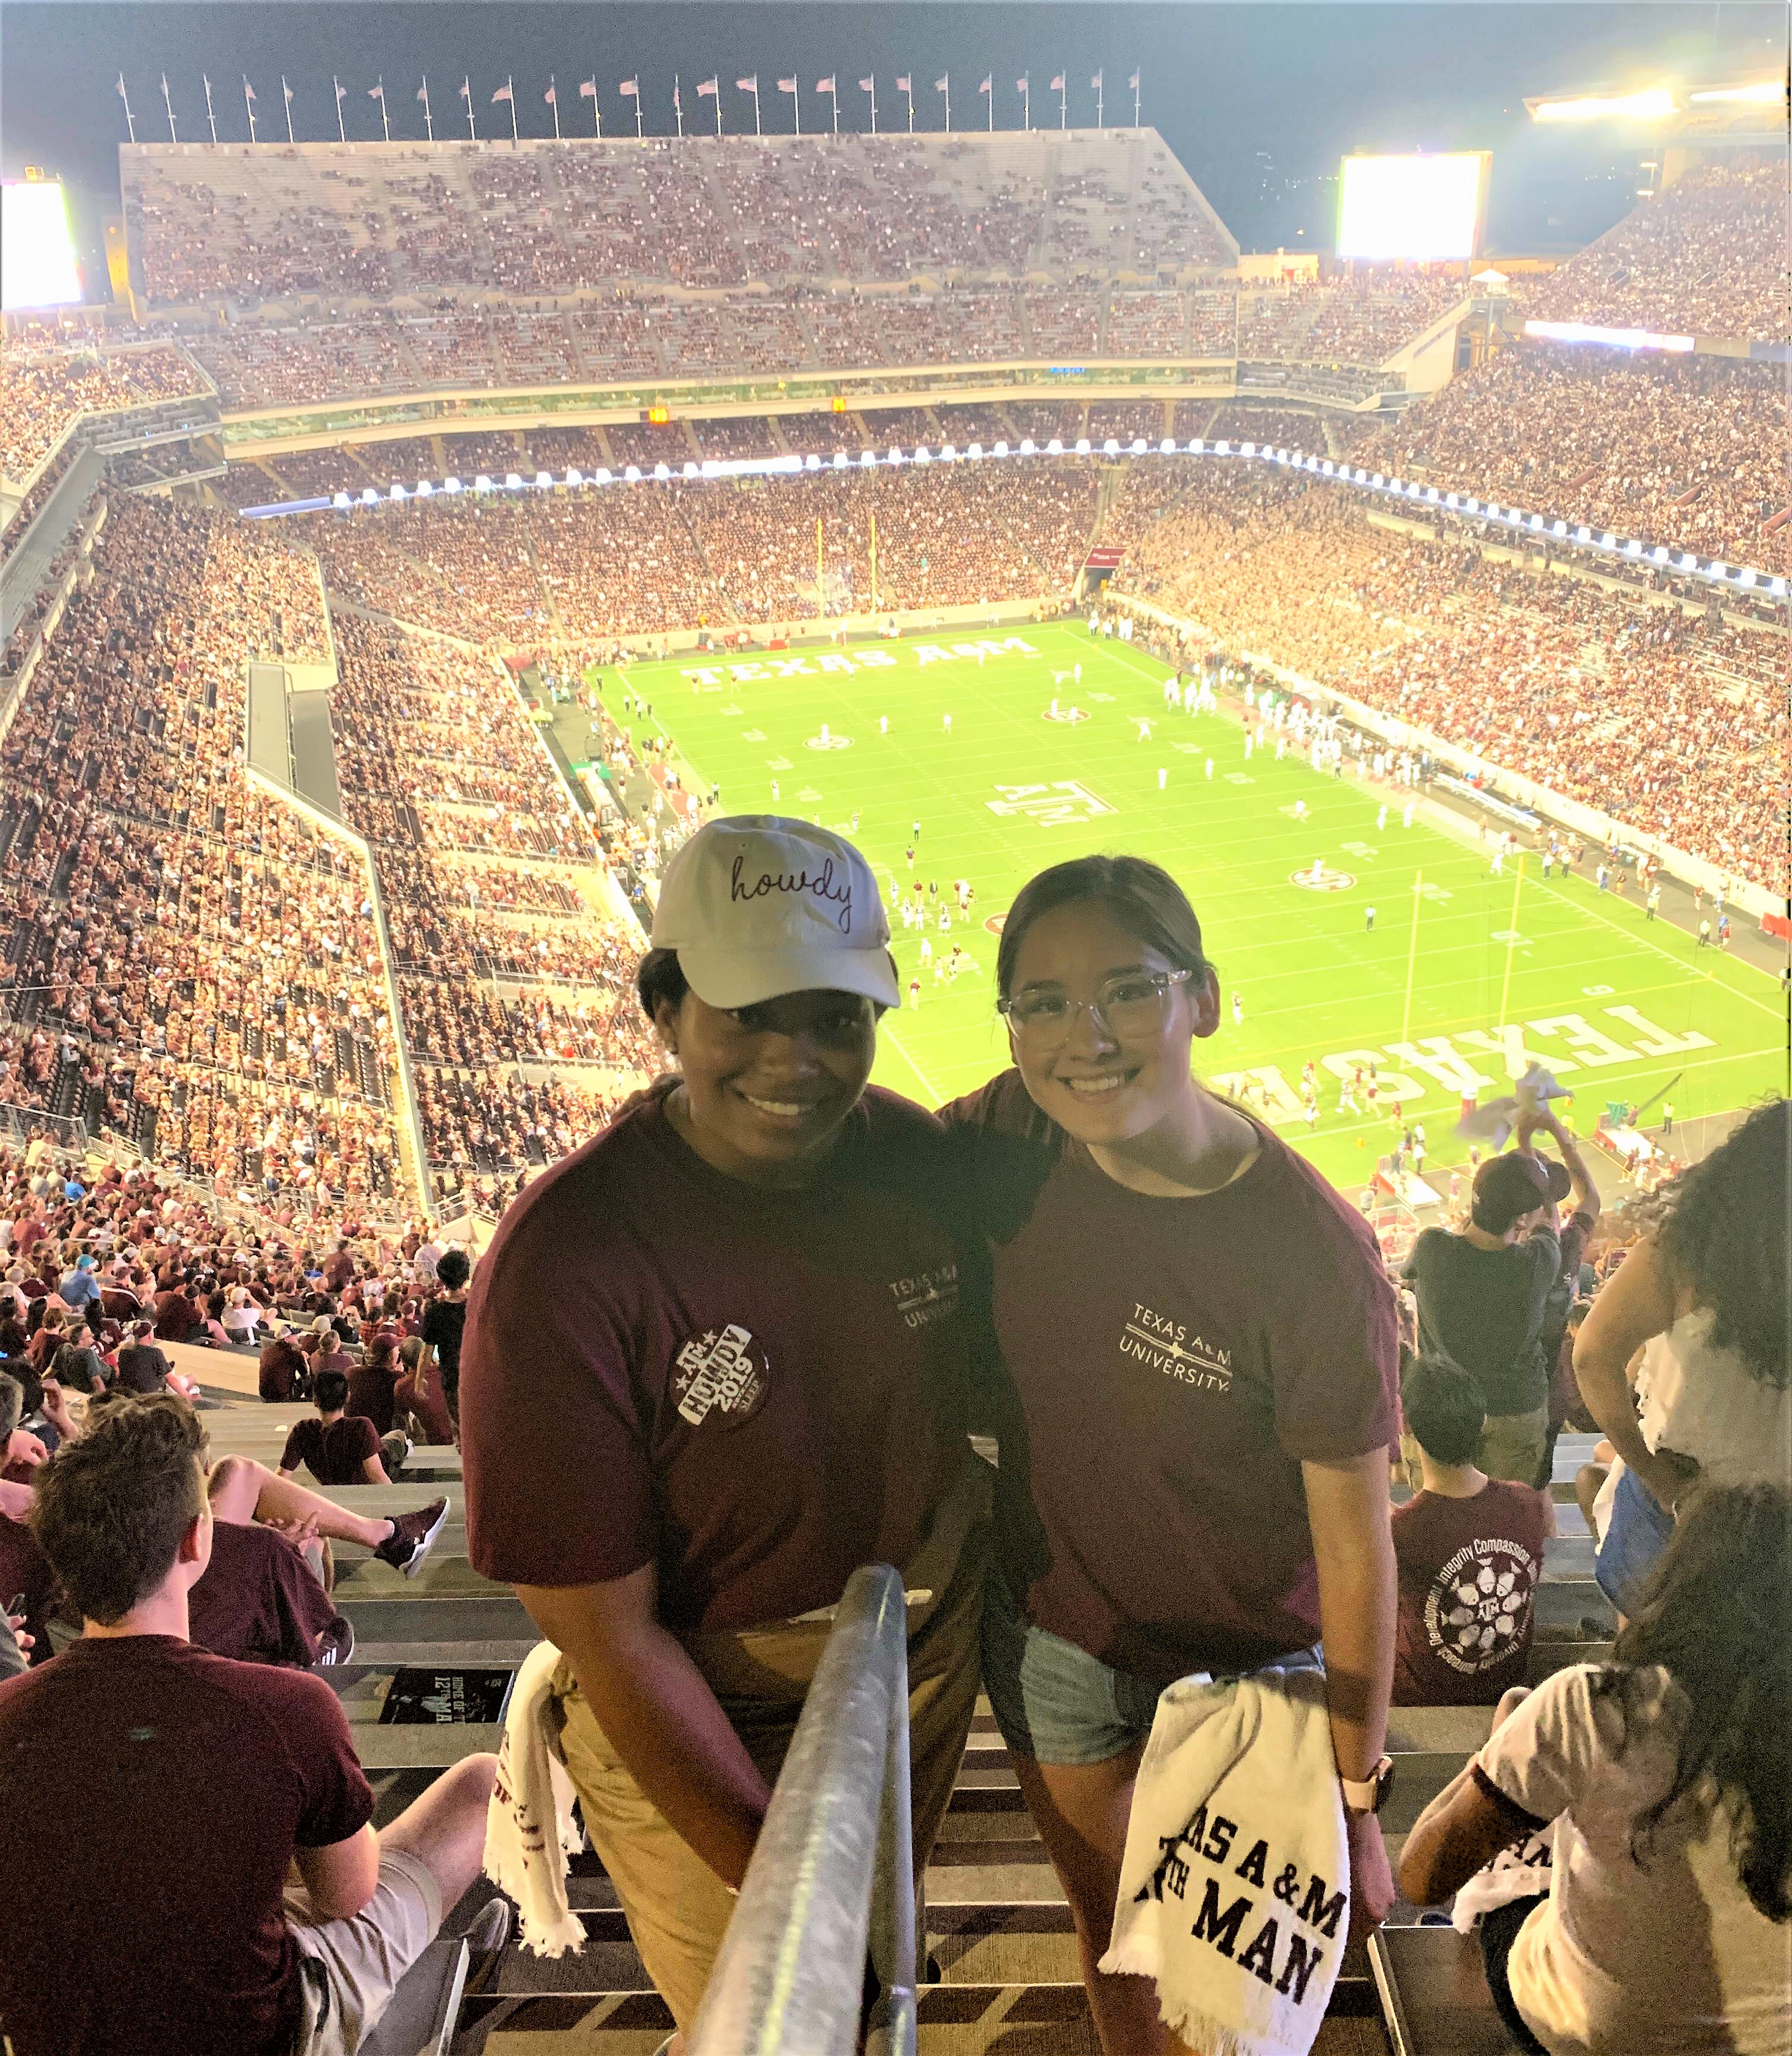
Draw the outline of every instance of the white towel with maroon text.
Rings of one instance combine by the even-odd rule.
[[[551,1643],[537,1644],[519,1667],[511,1697],[488,1815],[484,1862],[484,1872],[518,1905],[520,1941],[524,1949],[552,1958],[582,1949],[586,1938],[582,1922],[568,1907],[568,1857],[583,1846],[572,1814],[575,1791],[564,1763],[552,1710],[552,1681],[561,1654]]]
[[[1162,1694],[1135,1785],[1110,1949],[1099,1964],[1105,1973],[1148,1975],[1157,1982],[1161,2016],[1187,2045],[1210,2056],[1307,2056],[1320,2027],[1346,1943],[1349,1910],[1348,1846],[1321,1671],[1273,1667],[1238,1679],[1184,1679]]]

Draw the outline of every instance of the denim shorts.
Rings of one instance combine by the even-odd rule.
[[[1675,1517],[1661,1507],[1632,1469],[1625,1468],[1615,1488],[1609,1522],[1595,1561],[1595,1579],[1601,1591],[1621,1611],[1624,1609],[1624,1593],[1654,1565],[1675,1532]]]
[[[1110,1761],[1150,1734],[1158,1698],[1171,1681],[1150,1679],[1113,1669],[1076,1645],[1024,1621],[1000,1568],[992,1567],[986,1585],[982,1629],[982,1676],[998,1727],[1008,1748],[1041,1763],[1083,1766]],[[1289,1668],[1323,1667],[1317,1646],[1279,1660]]]

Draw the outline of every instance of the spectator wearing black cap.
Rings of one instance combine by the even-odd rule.
[[[1600,1200],[1584,1160],[1559,1120],[1548,1110],[1519,1117],[1515,1149],[1483,1161],[1474,1178],[1470,1223],[1461,1232],[1429,1228],[1416,1238],[1403,1275],[1414,1286],[1418,1306],[1420,1358],[1459,1370],[1478,1388],[1486,1417],[1474,1461],[1489,1477],[1541,1487],[1549,1459],[1549,1400],[1550,1379],[1544,1337],[1550,1299],[1562,1277],[1574,1275],[1600,1211]],[[1417,1490],[1424,1484],[1418,1445],[1406,1434],[1402,1445],[1409,1481]],[[1530,1147],[1537,1129],[1553,1135],[1562,1154],[1559,1163]],[[1565,1228],[1557,1228],[1557,1208],[1572,1192],[1576,1208]]]

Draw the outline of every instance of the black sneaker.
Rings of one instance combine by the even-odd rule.
[[[373,1550],[375,1557],[409,1576],[413,1576],[434,1544],[446,1520],[448,1502],[444,1497],[435,1500],[422,1509],[394,1518],[393,1535]]]
[[[346,1617],[338,1615],[324,1631],[321,1638],[318,1652],[314,1660],[314,1667],[337,1667],[346,1664],[352,1659],[355,1643],[353,1624]]]
[[[513,1922],[512,1910],[508,1900],[495,1896],[479,1912],[464,1933],[468,1951],[468,1963],[464,1991],[469,1995],[484,1988],[495,1972],[511,1933]]]

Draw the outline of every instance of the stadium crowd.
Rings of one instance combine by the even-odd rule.
[[[1734,164],[1695,166],[1546,277],[1526,311],[1536,318],[1723,338],[1784,342],[1787,327],[1786,178],[1783,150],[1778,153],[1739,153]]]
[[[1505,350],[1407,411],[1398,421],[1352,446],[1352,461],[1469,492],[1514,498],[1523,508],[1774,571],[1789,569],[1788,527],[1763,536],[1763,524],[1792,503],[1786,397],[1782,368],[1713,356],[1656,358],[1581,346],[1541,346]]]
[[[1676,607],[1646,606],[1581,580],[1530,572],[1451,536],[1430,542],[1371,527],[1361,509],[1305,482],[1240,471],[1196,470],[1189,492],[1131,548],[1110,590],[1152,600],[1233,649],[1250,652],[1405,720],[1774,891],[1786,886],[1782,765],[1788,741],[1782,639],[1772,632],[1708,624]]]
[[[0,478],[24,481],[62,439],[76,417],[82,413],[109,413],[161,400],[200,393],[205,387],[191,358],[177,347],[160,346],[99,351],[85,349],[35,355],[9,348],[0,358]]]
[[[1241,293],[1237,324],[1237,356],[1242,360],[1287,360],[1380,365],[1468,297],[1470,289],[1459,265],[1429,269],[1355,264],[1325,278],[1297,279],[1265,292]]]

